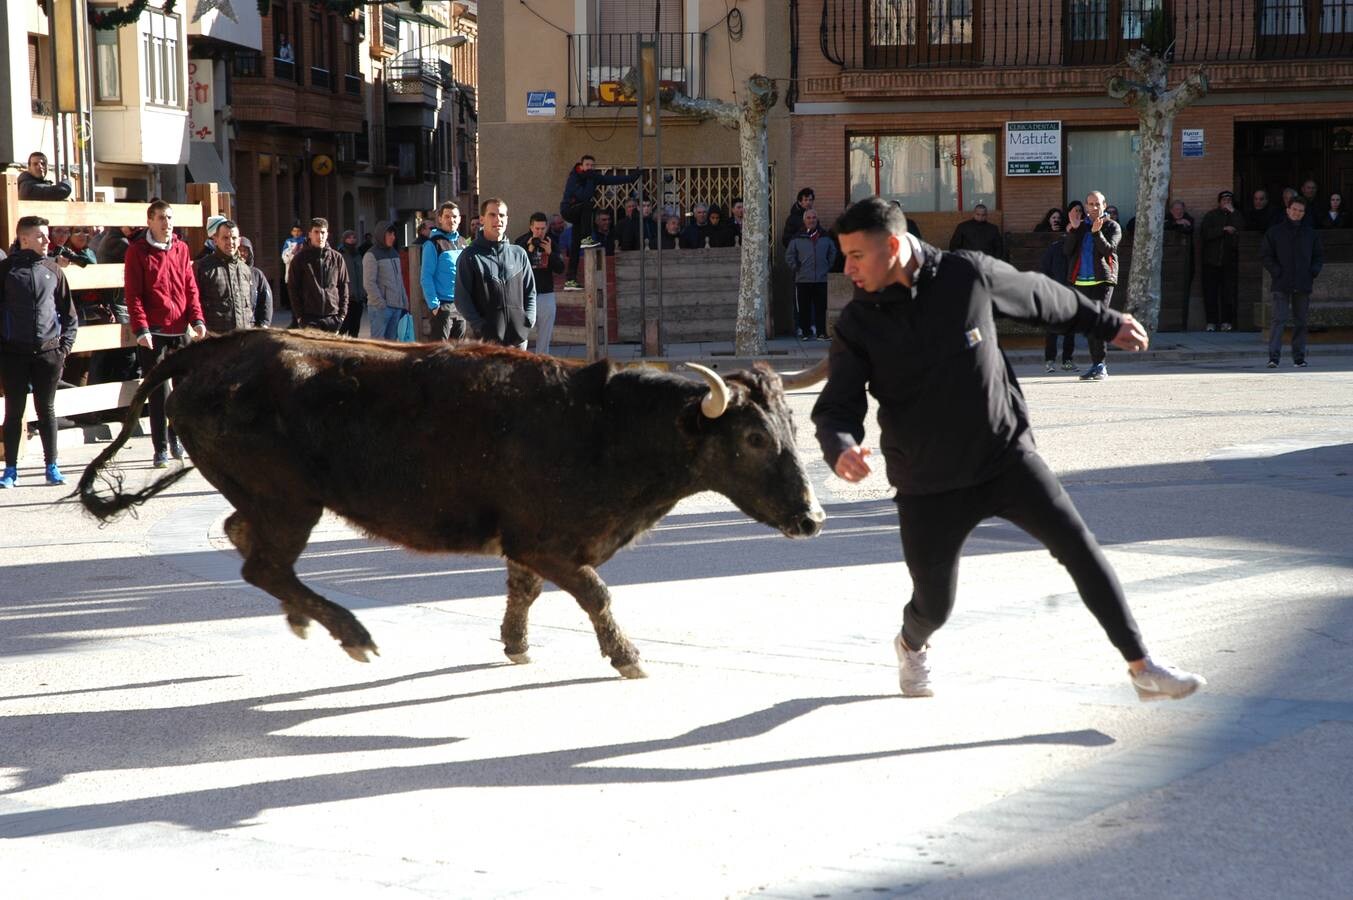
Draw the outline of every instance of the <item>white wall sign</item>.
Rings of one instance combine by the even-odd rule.
[[[214,142],[216,137],[214,123],[213,80],[212,60],[190,60],[188,65],[190,102],[189,107],[189,125],[190,141],[199,142]]]
[[[1007,176],[1061,176],[1062,144],[1062,130],[1060,121],[1026,121],[1006,123],[1006,150],[1005,155]]]
[[[532,117],[554,117],[556,110],[556,91],[528,91],[527,96],[527,116]]]
[[[1183,129],[1181,133],[1181,153],[1183,158],[1202,158],[1204,154],[1204,129]]]

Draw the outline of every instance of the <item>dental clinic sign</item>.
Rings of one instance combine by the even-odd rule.
[[[1005,129],[1006,137],[1005,155],[1007,176],[1061,176],[1062,144],[1062,130],[1060,121],[1026,121],[1022,122],[1008,122]]]

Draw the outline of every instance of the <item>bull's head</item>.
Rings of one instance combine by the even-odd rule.
[[[687,427],[703,438],[700,455],[701,481],[709,488],[727,496],[746,514],[792,537],[810,537],[820,532],[825,515],[818,502],[796,450],[794,425],[779,376],[767,367],[731,374],[727,382],[710,369],[691,363],[686,364],[707,382],[708,390],[699,407],[699,413],[688,417]]]

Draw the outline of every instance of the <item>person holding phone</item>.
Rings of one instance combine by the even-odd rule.
[[[1067,231],[1063,243],[1063,252],[1068,262],[1068,280],[1075,289],[1091,300],[1101,302],[1107,307],[1121,311],[1123,302],[1113,303],[1119,270],[1117,249],[1122,235],[1121,227],[1105,212],[1106,198],[1102,192],[1092,190],[1086,197],[1083,211],[1073,205],[1068,211]],[[1106,343],[1091,333],[1088,337],[1091,367],[1079,377],[1083,381],[1104,381],[1108,376],[1106,361]]]

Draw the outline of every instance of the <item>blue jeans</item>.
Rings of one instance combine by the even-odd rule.
[[[553,292],[547,293],[538,293],[536,299],[536,321],[537,335],[535,353],[549,355],[556,316],[556,300]]]
[[[389,307],[379,309],[371,308],[370,313],[370,331],[372,339],[381,339],[393,341],[398,339],[398,326],[401,316],[411,314],[405,309]]]
[[[1291,343],[1292,354],[1295,362],[1304,361],[1306,354],[1307,332],[1307,321],[1310,299],[1309,293],[1295,292],[1276,292],[1272,292],[1273,313],[1270,329],[1269,358],[1274,361],[1280,360],[1284,328],[1290,319],[1293,324]]]

